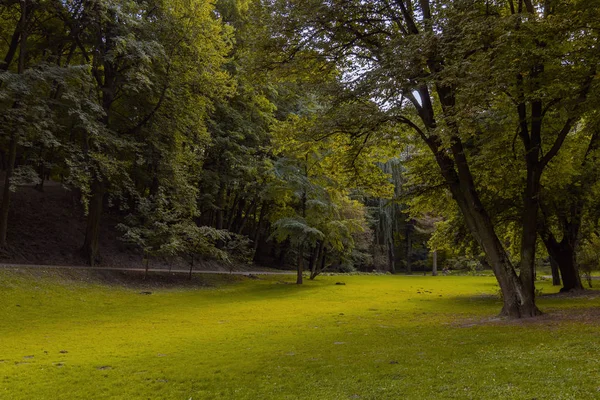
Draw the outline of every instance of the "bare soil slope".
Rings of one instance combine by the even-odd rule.
[[[61,265],[83,265],[85,260],[78,254],[85,235],[85,219],[84,210],[77,194],[66,189],[56,182],[45,181],[43,192],[31,186],[22,186],[13,194],[9,216],[9,226],[7,234],[8,248],[0,252],[0,262]],[[116,218],[110,211],[105,213],[102,225],[100,242],[102,261],[102,265],[113,266],[123,266],[141,263],[141,256],[133,249],[128,249],[126,245],[117,239],[120,235],[116,227]]]
[[[56,182],[46,181],[42,192],[33,186],[20,186],[12,196],[9,217],[9,226],[7,234],[8,248],[0,250],[0,263],[55,265],[85,265],[85,260],[79,253],[84,240],[86,219],[83,206],[79,200],[79,196]],[[142,257],[140,252],[120,240],[121,234],[116,226],[120,217],[111,210],[105,210],[102,221],[100,242],[101,266],[112,267],[142,267]],[[181,259],[168,260],[156,259],[150,261],[150,268],[189,268],[188,263]],[[228,269],[226,267],[210,261],[194,267],[199,269],[210,270]]]

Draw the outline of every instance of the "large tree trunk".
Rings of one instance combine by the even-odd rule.
[[[575,291],[584,289],[576,263],[575,249],[565,238],[560,242],[558,242],[551,236],[543,240],[552,262],[552,258],[556,263],[560,271],[560,275],[562,279],[563,286],[560,291],[565,292],[575,290]]]
[[[452,122],[455,100],[452,88],[444,85],[437,85],[436,89],[444,114],[449,117],[448,124],[451,132],[457,132],[450,137],[450,151],[452,158],[444,149],[444,145],[440,137],[434,134],[424,138],[435,157],[441,172],[459,208],[472,235],[483,250],[500,286],[503,302],[502,315],[514,318],[531,317],[541,314],[535,303],[535,288],[529,284],[529,276],[533,276],[533,271],[525,271],[525,282],[520,279],[494,229],[493,223],[479,197],[462,142],[458,133],[458,127]],[[421,118],[428,128],[437,128],[430,95],[427,87],[421,87],[420,93],[424,107],[421,112]],[[437,72],[441,70],[441,65],[433,59],[428,62],[431,72]],[[524,229],[523,236],[530,233]],[[522,264],[528,269],[530,263]],[[538,235],[534,229],[533,234]],[[531,239],[527,238],[528,244]]]
[[[237,225],[236,233],[241,234],[243,232],[250,215],[255,211],[257,204],[257,200],[253,199],[251,203],[247,208],[243,216],[244,217],[240,216],[240,222],[238,226]]]
[[[264,229],[266,224],[265,221],[268,211],[269,203],[264,200],[261,206],[257,226],[253,238],[253,261],[258,261],[259,257],[259,247],[262,240],[263,234]]]
[[[537,166],[537,162],[538,155],[532,151],[527,157],[527,184],[524,192],[522,222],[521,252],[520,275],[519,277],[524,289],[524,296],[532,296],[532,302],[535,294],[535,258],[538,223],[538,218],[540,183],[541,172]]]
[[[438,275],[437,256],[437,250],[434,249],[432,253],[432,276],[436,276]]]
[[[81,250],[82,255],[91,266],[94,266],[99,259],[99,247],[100,225],[103,206],[103,202],[105,191],[104,184],[95,179],[91,187],[91,195],[88,212],[86,227],[86,233],[84,243]]]
[[[442,142],[436,135],[428,138],[427,143],[434,154],[441,171],[472,235],[483,250],[500,286],[503,302],[502,315],[514,318],[531,317],[541,314],[535,304],[535,291],[530,287],[522,284],[501,243],[495,232],[492,222],[478,196],[460,139],[454,136],[451,148],[454,160],[450,158],[446,152],[438,150],[442,148]]]
[[[540,205],[542,211],[538,226],[538,232],[545,246],[550,257],[553,279],[553,284],[560,284],[560,280],[554,270],[559,269],[563,285],[561,292],[584,289],[581,280],[577,266],[576,259],[576,251],[577,237],[579,233],[579,221],[575,222],[575,220],[580,220],[581,214],[574,215],[571,222],[563,221],[562,231],[563,237],[559,243],[550,229],[544,216],[547,212],[541,203]],[[578,203],[572,206],[580,210],[583,206]]]

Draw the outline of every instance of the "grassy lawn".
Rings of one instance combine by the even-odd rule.
[[[538,303],[547,315],[526,323],[494,319],[502,304],[495,296],[497,287],[492,277],[356,276],[321,277],[300,287],[292,284],[293,276],[263,277],[259,280],[226,276],[200,277],[208,286],[142,288],[138,285],[110,285],[97,281],[9,270],[0,272],[0,399],[405,399],[591,399],[600,397],[600,311],[600,297],[596,291],[577,298],[542,296]],[[545,295],[558,290],[544,281],[539,287]]]

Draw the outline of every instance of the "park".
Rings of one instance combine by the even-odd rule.
[[[0,399],[508,399],[600,399],[599,333],[600,199],[600,0],[4,0],[0,6]]]

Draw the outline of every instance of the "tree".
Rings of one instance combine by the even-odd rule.
[[[302,283],[302,274],[304,262],[304,253],[308,248],[312,280],[317,276],[327,250],[336,252],[341,256],[348,256],[354,248],[353,234],[364,231],[367,226],[364,206],[357,201],[351,199],[351,190],[390,197],[392,188],[386,176],[376,163],[381,155],[365,141],[358,152],[354,149],[351,139],[334,131],[329,133],[318,114],[319,106],[315,104],[315,108],[307,107],[302,110],[303,114],[292,114],[286,121],[282,121],[275,125],[273,131],[274,153],[279,156],[276,172],[280,179],[281,191],[285,198],[289,198],[287,207],[273,224],[274,230],[273,237],[279,241],[290,239],[297,249],[297,283]],[[315,140],[318,135],[321,139]]]
[[[598,128],[596,112],[586,116],[586,120],[579,124],[578,129],[567,138],[565,143],[566,151],[558,157],[558,161],[549,173],[550,179],[544,179],[540,203],[541,218],[538,228],[540,236],[557,271],[553,275],[553,279],[559,270],[563,285],[561,291],[582,290],[583,286],[579,274],[577,259],[578,247],[582,239],[588,243],[592,240],[589,233],[581,226],[585,224],[584,215],[588,215],[589,220],[594,221],[593,211],[597,203],[595,194],[598,182],[598,172],[596,160],[598,151],[600,132]]]
[[[96,93],[102,113],[95,130],[84,130],[78,138],[84,154],[83,167],[85,171],[79,181],[88,200],[87,231],[81,252],[91,264],[97,261],[99,228],[106,195],[135,197],[136,185],[142,197],[146,188],[156,194],[160,183],[157,171],[161,166],[169,165],[176,153],[200,154],[199,143],[204,127],[203,119],[210,104],[210,98],[217,98],[228,91],[228,75],[221,69],[228,46],[221,22],[214,17],[212,6],[201,2],[139,3],[116,0],[104,0],[96,3],[74,2],[64,8],[63,17],[77,46],[82,61],[89,65],[96,84]],[[149,185],[140,178],[140,166],[137,162],[140,153],[145,153],[145,160],[149,160]],[[196,69],[188,68],[194,62]]]
[[[54,156],[64,166],[77,158],[79,152],[69,147],[66,138],[69,128],[84,120],[98,118],[101,112],[94,104],[95,100],[91,94],[92,82],[85,67],[69,64],[69,55],[65,63],[65,27],[61,25],[55,7],[49,3],[24,0],[3,4],[0,8],[3,17],[3,24],[8,22],[8,28],[2,32],[12,32],[10,38],[4,38],[8,44],[4,61],[0,69],[0,107],[3,121],[2,125],[3,165],[6,171],[0,218],[0,245],[5,247],[11,193],[19,184],[38,182],[41,189],[46,173],[45,166],[49,164],[49,157]],[[17,155],[20,160],[17,166]]]
[[[150,257],[158,257],[190,256],[190,279],[195,255],[202,257],[213,258],[225,262],[230,261],[227,253],[216,246],[218,242],[232,239],[227,231],[221,231],[205,226],[199,227],[194,223],[189,211],[172,203],[164,190],[160,190],[157,194],[140,200],[135,212],[129,215],[119,227],[124,233],[122,240],[132,244],[141,249],[145,266],[145,277],[147,277]]]

